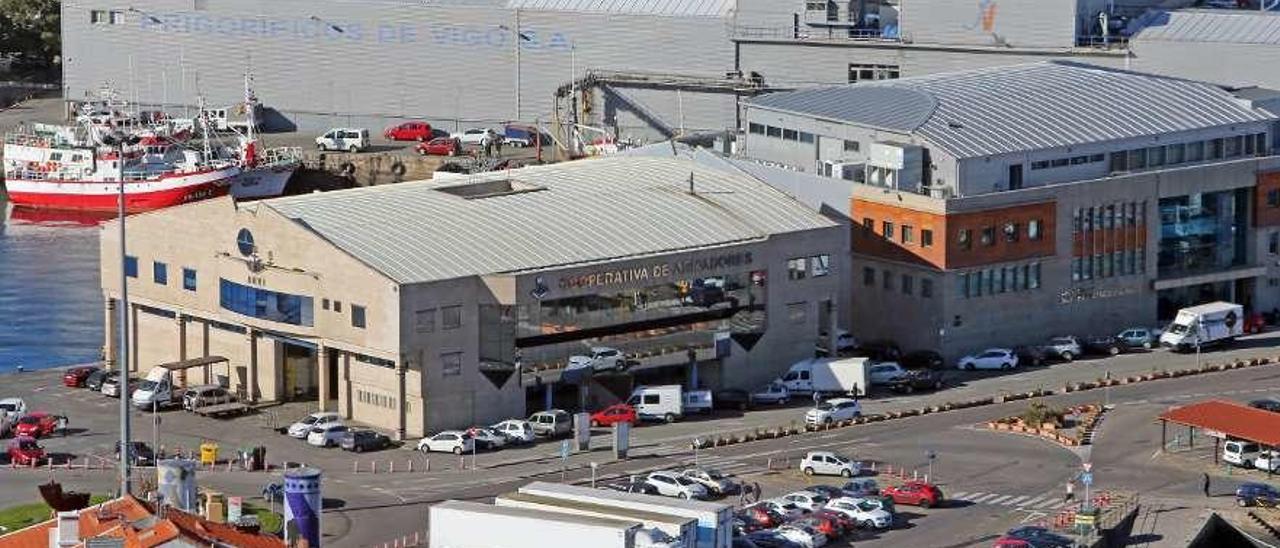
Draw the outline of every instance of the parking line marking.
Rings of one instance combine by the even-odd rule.
[[[969,502],[978,503],[984,503],[992,499],[999,497],[1001,495],[994,493],[989,494],[985,494],[980,497],[971,498]]]
[[[985,502],[993,505],[998,504],[1013,497],[1012,495],[1004,495],[994,499]]]
[[[956,492],[950,494],[949,498],[953,499],[964,500],[964,497],[969,493],[961,491],[962,492]]]
[[[1045,495],[1042,495],[1029,500],[1021,504],[1021,506],[1026,507],[1031,507],[1041,502],[1045,499]]]
[[[1013,506],[1018,504],[1031,497],[1027,496],[1020,496],[1003,503],[1003,505],[1008,506]]]

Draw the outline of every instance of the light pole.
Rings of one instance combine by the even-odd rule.
[[[131,463],[128,364],[129,357],[128,326],[129,303],[128,298],[128,274],[126,270],[126,194],[125,190],[124,151],[125,146],[137,144],[140,139],[135,135],[126,134],[117,130],[100,137],[101,145],[114,148],[118,167],[118,210],[120,263],[119,350],[117,358],[118,362],[120,401],[119,415],[120,421],[120,495],[131,494]]]
[[[514,117],[513,121],[517,122],[521,120],[522,111],[521,106],[521,57],[522,41],[527,41],[532,42],[532,38],[524,33],[520,31],[520,9],[514,10],[514,29],[510,28],[505,25],[499,25],[498,28],[505,31],[512,32],[514,37],[514,80],[515,89],[514,98],[515,104]]]

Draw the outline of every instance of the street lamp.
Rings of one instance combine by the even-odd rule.
[[[119,349],[118,358],[120,405],[120,491],[122,496],[131,493],[130,460],[131,459],[128,366],[129,355],[128,332],[128,276],[126,270],[126,200],[124,162],[124,147],[137,144],[141,139],[137,136],[116,130],[101,136],[100,141],[103,146],[112,147],[115,151],[118,168],[118,210],[120,261]]]
[[[532,42],[533,38],[529,35],[520,31],[519,9],[516,8],[514,18],[514,29],[502,24],[497,27],[501,30],[513,33],[514,37],[513,43],[514,50],[515,106],[514,117],[513,121],[520,121],[522,113],[521,108],[521,57],[522,41]]]

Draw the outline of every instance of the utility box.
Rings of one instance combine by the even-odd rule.
[[[868,159],[866,163],[868,184],[917,192],[923,181],[924,159],[924,150],[921,146],[894,142],[873,142],[870,146]]]
[[[626,460],[629,448],[629,440],[631,424],[626,422],[618,422],[613,424],[613,444],[614,456],[616,460]]]
[[[590,450],[591,424],[590,415],[587,413],[578,413],[574,415],[574,432],[576,451],[585,452]]]

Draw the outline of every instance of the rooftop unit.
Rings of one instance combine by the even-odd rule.
[[[924,162],[924,150],[921,146],[894,142],[873,142],[870,147],[868,159],[866,163],[866,184],[919,193],[923,180]]]

